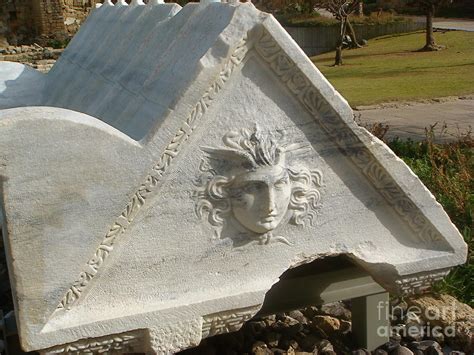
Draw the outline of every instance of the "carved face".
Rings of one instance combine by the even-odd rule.
[[[257,233],[266,233],[276,228],[284,217],[288,209],[291,195],[291,182],[287,170],[279,165],[260,167],[253,171],[246,172],[236,177],[232,187],[233,192],[231,202],[233,214],[237,221],[250,230]]]

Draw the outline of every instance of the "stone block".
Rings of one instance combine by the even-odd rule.
[[[467,246],[439,204],[408,167],[381,142],[355,123],[349,106],[272,16],[258,11],[251,3],[191,3],[182,8],[174,4],[115,6],[106,3],[94,11],[49,73],[38,78],[34,85],[26,81],[16,83],[14,74],[3,78],[0,124],[1,213],[22,348],[46,353],[121,352],[172,353],[198,344],[202,338],[237,330],[259,310],[267,292],[285,270],[328,256],[345,254],[389,291],[408,294],[424,291],[454,266],[465,262]],[[33,100],[18,100],[17,89],[9,91],[9,82],[37,93]]]

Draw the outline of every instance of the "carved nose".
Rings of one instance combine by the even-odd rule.
[[[271,213],[276,211],[275,194],[275,190],[269,187],[268,190],[268,212]]]

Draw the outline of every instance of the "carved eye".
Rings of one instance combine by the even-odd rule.
[[[245,193],[252,194],[258,193],[262,188],[262,183],[256,182],[252,182],[247,184],[246,184],[243,189]]]
[[[280,189],[284,188],[289,182],[287,177],[283,178],[279,180],[274,184],[275,188]]]

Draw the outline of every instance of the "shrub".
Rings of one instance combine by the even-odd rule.
[[[445,144],[435,143],[434,126],[426,131],[426,139],[421,142],[396,139],[388,143],[392,150],[406,162],[433,194],[462,234],[468,246],[469,250],[467,263],[457,267],[441,282],[434,286],[436,291],[448,293],[471,306],[474,306],[474,249],[473,226],[474,191],[474,140],[469,133],[460,137],[457,141]]]

